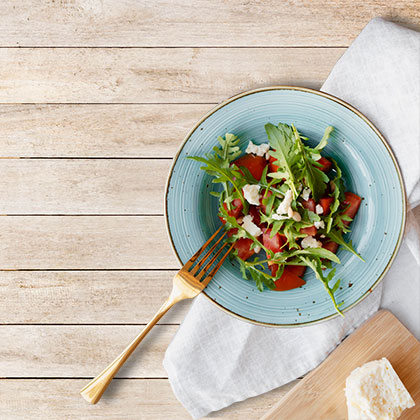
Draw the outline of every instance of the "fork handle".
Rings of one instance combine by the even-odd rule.
[[[95,378],[83,388],[80,392],[83,398],[92,404],[96,404],[100,399],[114,377],[129,357],[148,333],[153,327],[173,305],[180,301],[191,297],[179,290],[174,284],[171,294],[151,320],[140,333],[123,351],[116,359]]]

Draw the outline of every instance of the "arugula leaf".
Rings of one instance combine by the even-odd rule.
[[[238,235],[240,231],[244,235],[239,237],[245,237],[251,239],[255,245],[260,247],[264,250],[269,254],[272,254],[272,251],[268,250],[258,239],[246,231],[237,221],[235,217],[230,216],[228,212],[224,207],[225,206],[220,206],[219,211],[219,216],[226,220],[225,228],[229,229],[232,228],[237,228],[238,230]]]
[[[205,158],[201,157],[189,157],[187,158],[206,164],[201,169],[205,170],[210,176],[214,177],[212,183],[220,183],[223,185],[225,192],[225,200],[229,197],[231,193],[229,186],[229,182],[232,184],[241,200],[244,207],[246,207],[246,202],[243,196],[241,187],[239,183],[238,179],[235,175],[234,168],[229,167],[231,162],[241,155],[241,151],[238,145],[240,139],[235,135],[227,133],[224,138],[219,135],[218,139],[220,147],[215,146],[213,149],[213,154],[209,153],[205,154]],[[227,200],[228,209],[230,209],[230,202],[233,200]]]
[[[329,126],[325,129],[325,130],[324,134],[320,142],[314,149],[320,151],[324,149],[327,146],[330,135],[333,132],[334,128],[335,127]]]
[[[234,163],[233,166],[236,168],[238,168],[238,172],[240,170],[237,175],[241,178],[244,178],[246,184],[257,184],[258,182],[253,176],[249,170],[249,169],[243,166],[239,166]]]
[[[329,180],[328,176],[319,169],[313,165],[313,162],[308,157],[305,149],[301,140],[298,132],[294,126],[291,126],[295,137],[296,143],[301,154],[303,160],[305,172],[304,174],[305,182],[312,192],[313,197],[316,202],[323,196],[325,192],[327,187],[327,183]]]
[[[296,241],[296,239],[304,237],[308,235],[300,233],[300,229],[302,225],[301,223],[297,223],[292,219],[288,219],[285,221],[284,232],[283,232],[285,236],[286,236],[288,245],[290,249],[298,249],[300,248]]]
[[[296,178],[293,169],[296,159],[296,154],[295,145],[293,139],[293,131],[287,124],[279,124],[277,127],[270,123],[265,125],[265,129],[268,137],[271,148],[274,149],[269,152],[272,157],[276,158],[280,168],[278,172],[269,174],[271,177],[280,179],[285,178],[285,182],[293,192],[295,199],[298,194],[295,186]]]
[[[344,222],[352,222],[353,220],[351,217],[346,214],[342,213],[338,214],[337,214],[334,220],[334,226],[344,233],[347,233],[351,231],[348,227]]]
[[[306,248],[306,249],[294,251],[289,257],[294,256],[307,255],[312,257],[325,258],[338,264],[342,263],[341,262],[340,260],[335,254],[328,250],[324,248]]]
[[[273,280],[272,276],[257,268],[259,266],[265,268],[262,262],[260,262],[258,256],[251,262],[242,261],[238,256],[237,259],[240,265],[240,269],[243,276],[246,280],[249,280],[248,274],[256,284],[256,286],[259,291],[263,291],[265,286],[271,290],[275,288],[275,284]]]
[[[321,217],[315,213],[307,209],[304,209],[303,214],[303,220],[306,220],[311,223],[317,222],[321,221]]]
[[[328,238],[342,246],[343,246],[343,248],[357,256],[360,259],[364,262],[366,261],[354,250],[351,240],[348,243],[344,241],[341,231],[334,229],[333,229],[326,235]]]
[[[262,201],[262,202],[266,207],[266,213],[267,215],[271,215],[274,203],[276,198],[275,194],[272,194],[271,196],[263,198]]]
[[[334,307],[339,314],[344,317],[343,313],[341,312],[339,308],[342,304],[337,304],[334,294],[338,288],[341,280],[337,280],[337,281],[332,288],[329,286],[329,282],[331,281],[335,274],[335,269],[331,270],[325,277],[324,275],[321,262],[319,258],[300,257],[302,261],[306,263],[306,265],[314,271],[316,277],[320,280],[331,299],[333,303]]]
[[[216,156],[210,154],[206,154],[206,158],[198,157],[190,157],[188,158],[202,163],[208,166],[203,166],[200,168],[215,178],[211,181],[214,183],[223,183],[226,193],[228,193],[228,187],[227,183],[230,182],[233,186],[238,194],[244,207],[247,208],[247,203],[242,193],[242,189],[237,177],[233,169],[231,168],[225,168],[222,161]]]
[[[344,194],[345,188],[344,183],[342,179],[342,173],[340,168],[335,160],[331,159],[336,172],[336,175],[333,180],[330,181],[333,192],[331,196],[335,199],[330,207],[330,212],[326,219],[326,232],[329,233],[333,225],[334,219],[339,209],[339,207],[344,198]]]
[[[273,227],[270,236],[270,238],[273,238],[280,230],[285,222],[285,220],[282,220],[278,221],[274,221],[273,223]]]
[[[227,165],[234,160],[239,157],[242,153],[238,145],[240,139],[236,136],[234,134],[226,133],[224,138],[219,135],[218,140],[221,146],[221,149],[216,147],[213,148],[214,153],[220,157]]]

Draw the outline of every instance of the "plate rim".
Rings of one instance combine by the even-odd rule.
[[[169,186],[174,168],[178,160],[179,156],[187,142],[200,125],[213,114],[225,106],[243,97],[257,93],[268,91],[285,90],[292,90],[314,94],[320,96],[337,103],[354,113],[368,125],[382,142],[389,154],[392,160],[399,179],[402,195],[402,217],[399,235],[392,254],[382,272],[378,277],[375,282],[365,293],[349,306],[341,311],[344,313],[353,308],[371,294],[381,282],[393,263],[402,243],[406,228],[407,216],[407,196],[403,177],[397,160],[390,146],[380,131],[367,117],[353,106],[341,99],[333,95],[314,89],[299,86],[279,85],[270,86],[248,90],[232,96],[224,100],[212,108],[202,117],[197,122],[189,131],[184,138],[175,155],[169,171],[165,186],[164,203],[164,212],[165,224],[171,247],[179,263],[183,265],[182,261],[179,256],[173,241],[169,224],[168,211],[168,199]],[[335,313],[316,320],[292,324],[281,324],[258,321],[238,314],[223,306],[218,302],[214,300],[203,290],[202,294],[217,307],[231,316],[241,320],[252,324],[266,327],[281,328],[293,328],[306,326],[321,323],[339,316],[339,314]]]

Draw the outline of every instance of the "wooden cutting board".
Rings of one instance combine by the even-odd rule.
[[[365,323],[338,346],[324,362],[305,377],[268,412],[260,420],[347,420],[347,409],[344,391],[346,379],[353,369],[367,362],[385,357],[389,360],[416,403],[415,407],[404,411],[399,420],[420,420],[420,343],[398,320],[393,314],[388,311],[382,310]]]

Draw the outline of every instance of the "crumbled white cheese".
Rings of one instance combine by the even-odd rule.
[[[302,199],[306,201],[308,200],[311,194],[311,190],[310,189],[306,187],[302,192],[301,195]]]
[[[320,238],[324,239],[325,237],[326,239],[326,235],[322,234],[321,233]]]
[[[345,392],[347,400],[348,412],[348,420],[373,419],[394,420],[398,418],[404,409],[409,408],[415,405],[414,401],[396,373],[391,364],[385,357],[380,360],[371,361],[356,369],[347,377]]]
[[[276,214],[278,213],[273,213],[271,217],[272,219],[277,220],[282,220],[289,219],[289,216],[282,215]]]
[[[303,238],[301,242],[302,249],[303,248],[315,248],[322,247],[322,243],[316,240],[317,239],[311,236],[306,236],[308,237]]]
[[[243,187],[244,198],[248,201],[249,204],[255,205],[259,205],[260,196],[259,194],[260,186],[258,185],[254,185],[248,184]]]
[[[250,141],[246,149],[246,153],[252,153],[258,156],[263,156],[267,154],[270,148],[270,144],[266,143],[259,145],[254,144],[252,141]]]
[[[262,233],[261,229],[255,224],[253,223],[253,219],[251,215],[245,215],[243,219],[242,227],[250,234],[256,237],[260,236]]]
[[[276,211],[277,216],[273,215],[272,214],[272,218],[278,220],[282,220],[287,218],[291,218],[297,222],[301,221],[301,215],[297,212],[292,209],[291,204],[293,200],[293,194],[292,190],[289,189],[286,193],[283,200],[279,206]],[[287,214],[287,217],[282,216],[286,214]]]
[[[255,254],[257,254],[261,251],[261,247],[259,246],[257,246],[253,248]]]
[[[314,222],[314,226],[318,229],[323,229],[325,228],[325,224],[324,221],[320,220],[322,221],[316,221]]]
[[[319,204],[317,204],[315,209],[316,213],[316,214],[320,215],[323,214],[323,207]]]
[[[289,208],[291,208],[291,204],[293,200],[293,194],[292,190],[289,189],[286,193],[283,200],[276,211],[276,213],[280,215],[287,214],[288,214]]]

